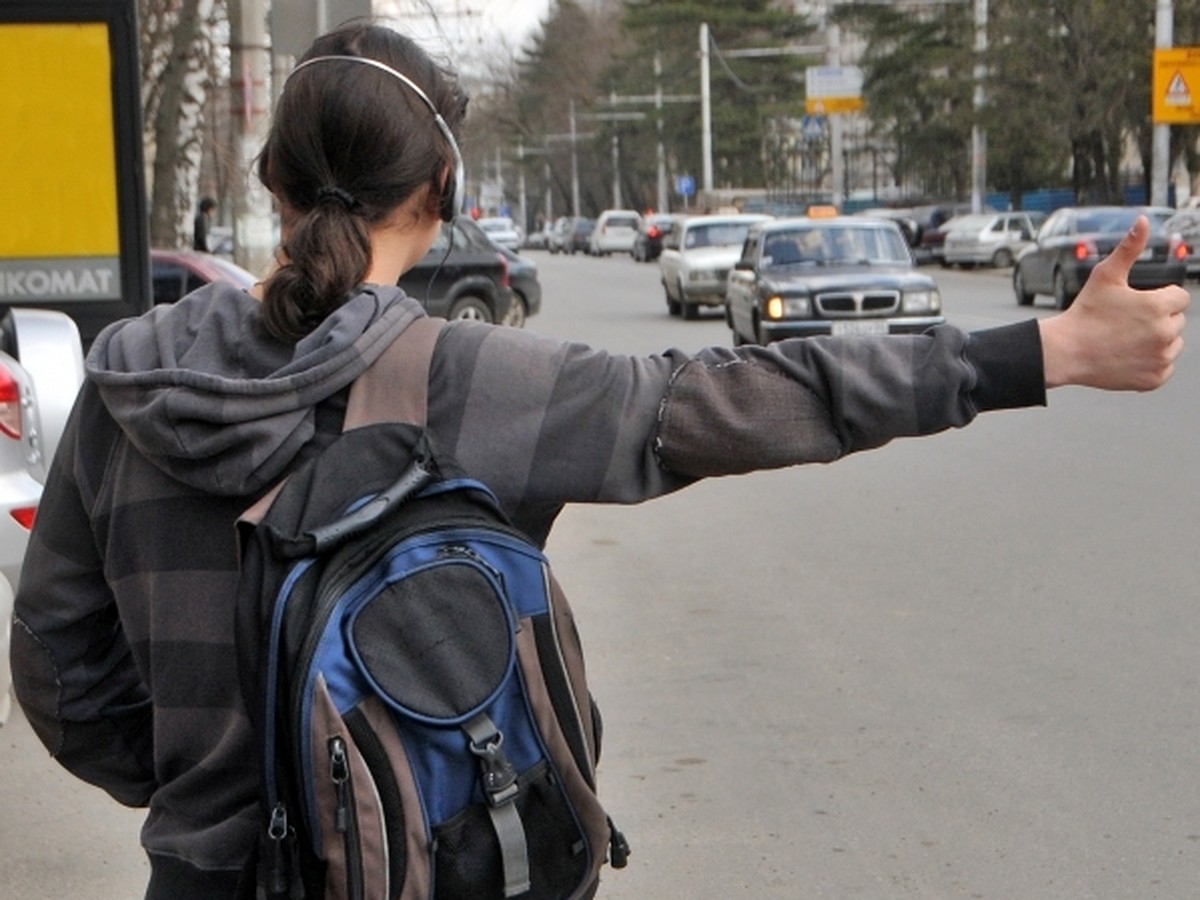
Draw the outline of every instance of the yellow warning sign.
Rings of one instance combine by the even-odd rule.
[[[1152,98],[1152,121],[1156,124],[1200,124],[1200,48],[1162,48],[1154,50]]]
[[[843,97],[807,98],[805,102],[805,110],[807,115],[823,115],[859,112],[864,108],[863,97]]]

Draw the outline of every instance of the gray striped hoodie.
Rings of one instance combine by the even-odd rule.
[[[230,897],[256,837],[257,756],[239,694],[232,627],[238,561],[233,524],[238,514],[300,460],[329,442],[339,432],[348,386],[422,309],[395,289],[367,288],[294,346],[271,339],[262,328],[257,302],[233,288],[213,284],[175,305],[111,327],[100,335],[89,354],[87,377],[46,487],[16,600],[12,655],[18,696],[38,736],[64,766],[125,804],[150,807],[141,839],[153,863],[149,897]],[[912,337],[792,340],[772,345],[630,358],[513,329],[461,322],[443,329],[429,373],[429,426],[438,445],[495,490],[514,522],[543,544],[556,516],[566,503],[635,503],[673,491],[700,478],[810,462],[828,462],[896,438],[966,425],[979,411],[1044,403],[1040,345],[1035,322],[966,335],[950,326]]]

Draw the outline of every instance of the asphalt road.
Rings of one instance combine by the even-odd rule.
[[[991,414],[956,433],[899,443],[834,464],[708,482],[638,508],[575,508],[564,514],[550,544],[551,558],[576,608],[607,727],[601,773],[603,797],[634,848],[628,870],[607,874],[601,896],[610,899],[707,898],[1192,898],[1200,896],[1200,686],[1198,682],[1197,525],[1200,365],[1193,345],[1173,382],[1153,396],[1106,395],[1075,389],[1055,391],[1048,409]],[[18,716],[0,734],[0,896],[18,898],[139,897],[146,871],[135,843],[139,817],[56,771]],[[669,319],[653,265],[536,253],[547,299],[529,328],[634,354],[730,342],[724,322]],[[1002,273],[936,271],[951,322],[975,329],[1022,318]]]

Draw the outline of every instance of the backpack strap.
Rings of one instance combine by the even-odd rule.
[[[351,388],[343,427],[344,431],[373,424],[400,422],[424,426],[427,416],[429,370],[436,341],[446,320],[425,316],[413,320],[376,360],[356,380]]]
[[[436,341],[447,320],[424,316],[413,320],[370,366],[352,383],[342,431],[374,424],[399,422],[425,426],[427,415],[429,370]],[[285,477],[244,512],[238,519],[239,532],[245,526],[256,526],[266,514],[286,482]]]

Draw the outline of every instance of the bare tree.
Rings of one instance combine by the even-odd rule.
[[[214,80],[214,31],[218,20],[224,16],[224,0],[174,0],[165,4],[159,0],[139,0],[145,156],[149,178],[150,218],[150,239],[153,246],[176,247],[189,244],[197,196],[202,150],[207,131],[205,116],[206,102]]]

